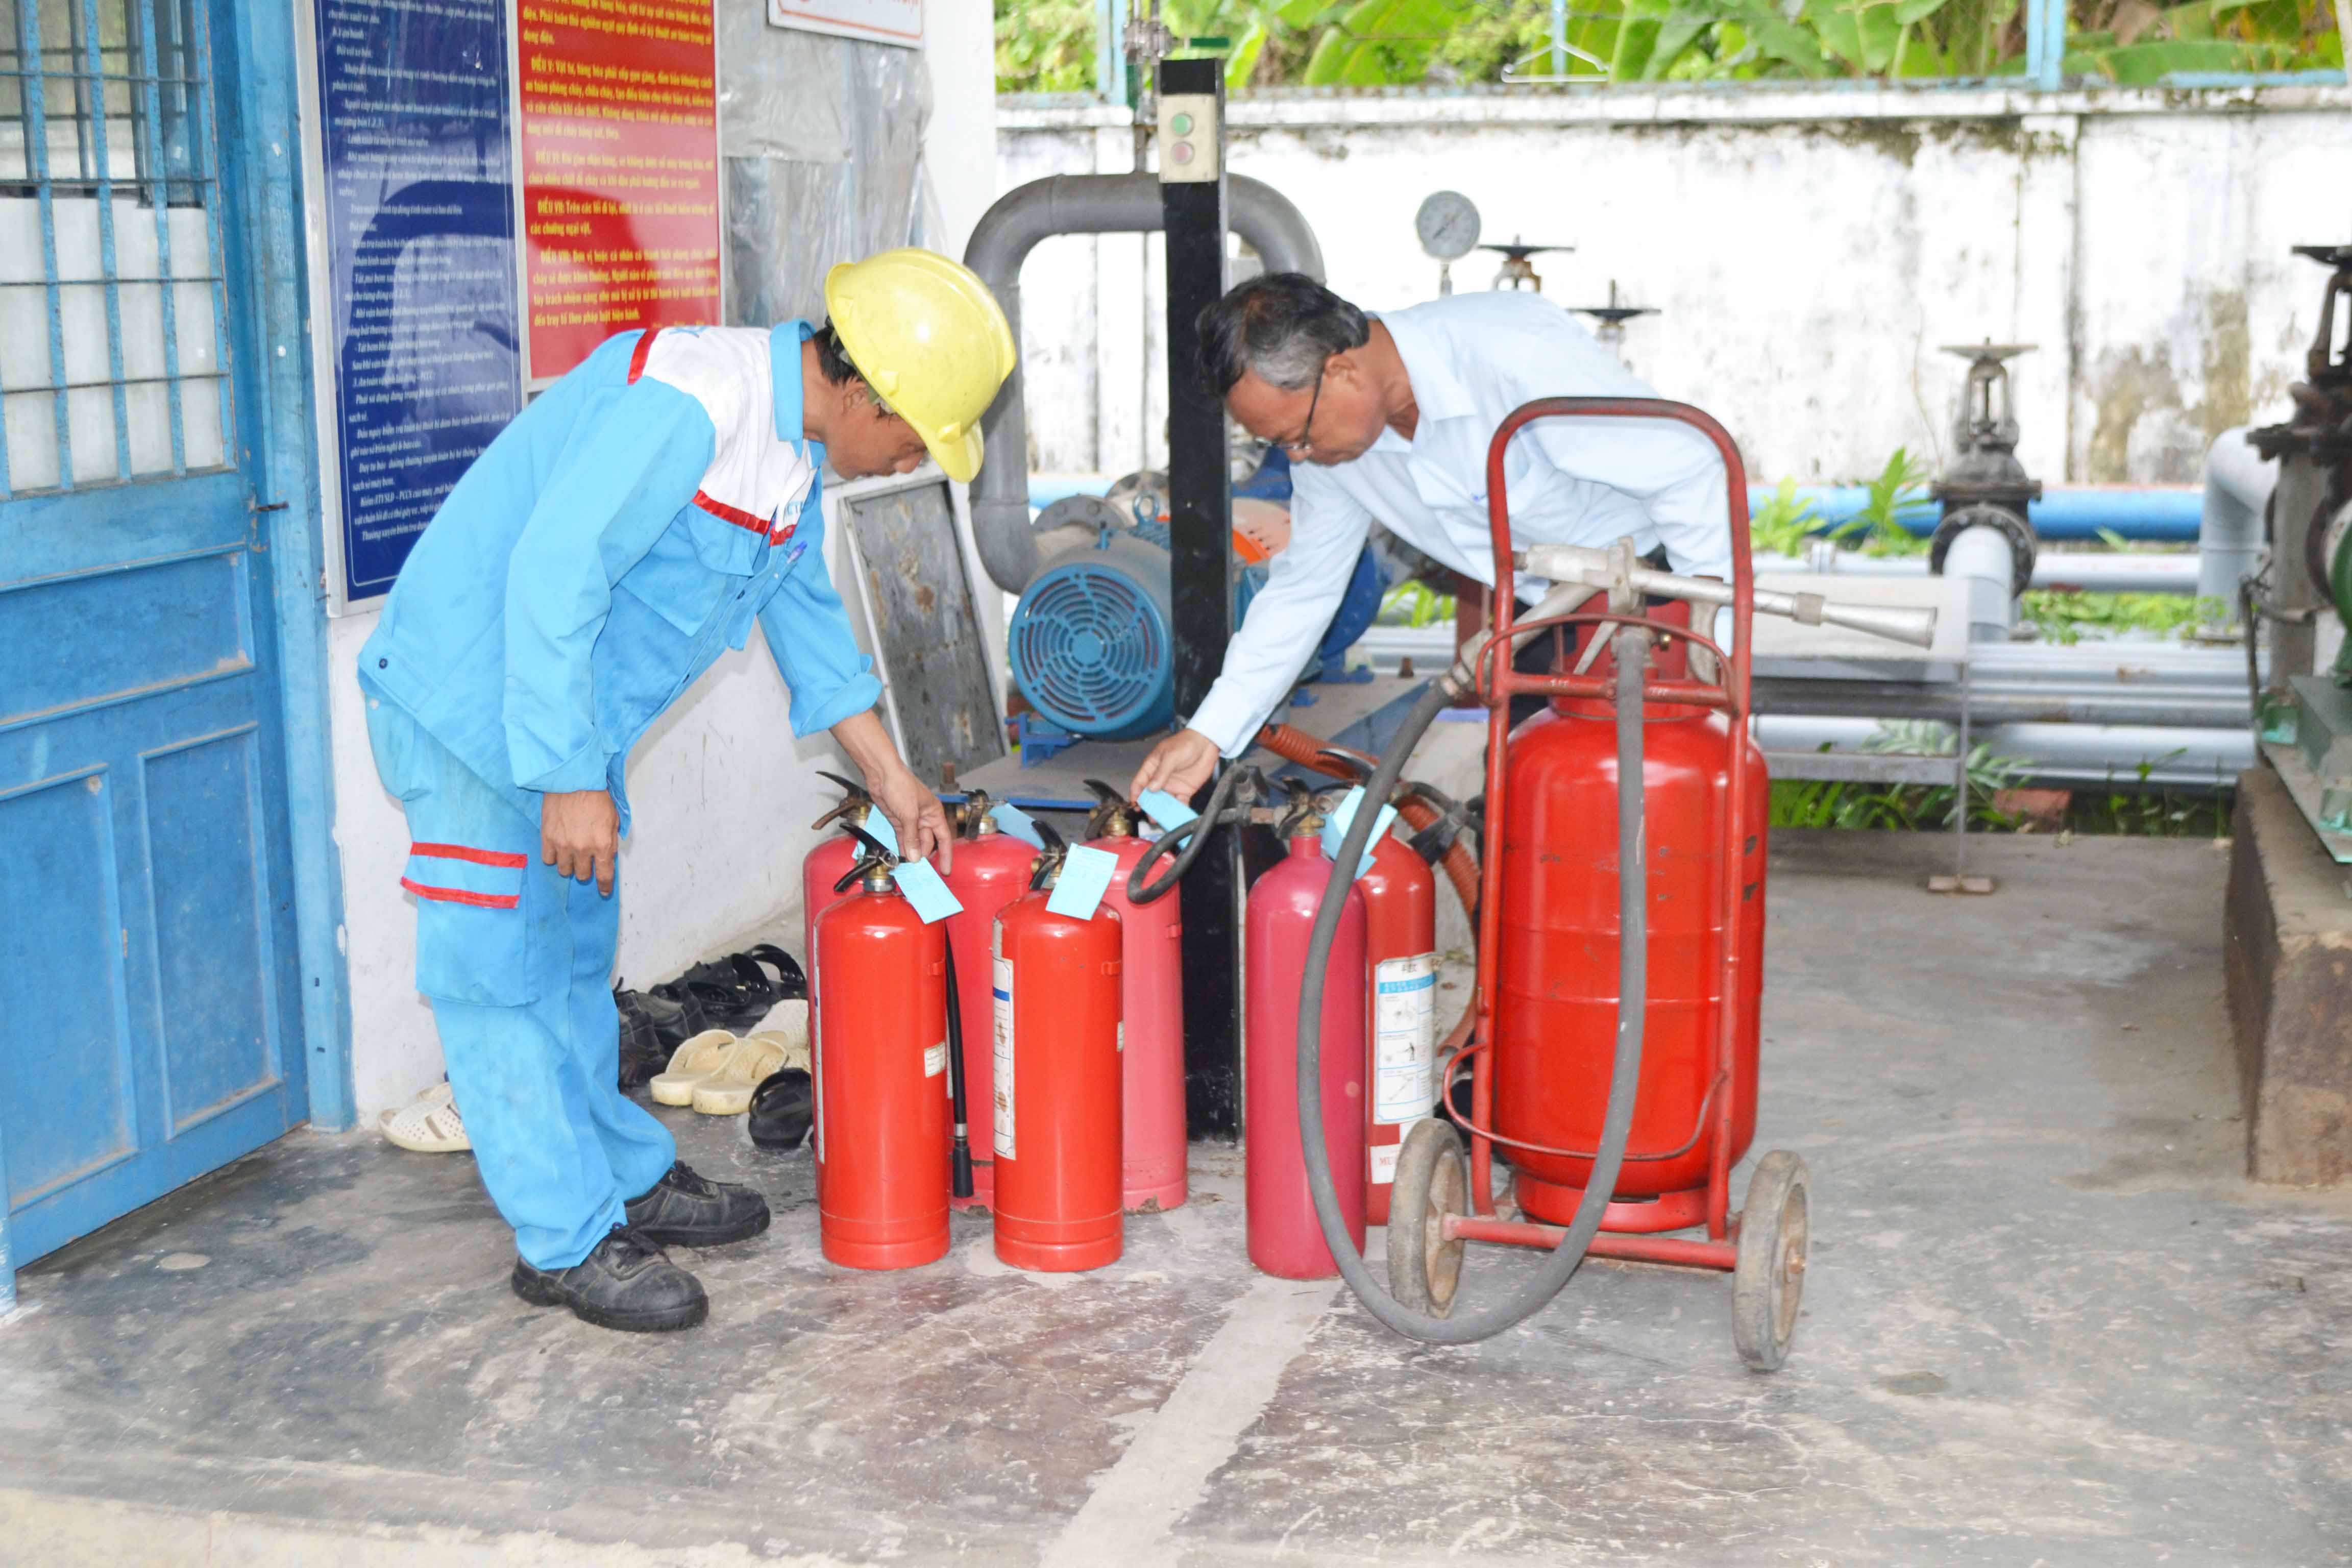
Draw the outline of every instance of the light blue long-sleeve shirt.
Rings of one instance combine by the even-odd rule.
[[[1495,580],[1485,468],[1488,447],[1504,416],[1530,399],[1559,395],[1654,396],[1561,308],[1533,294],[1467,293],[1379,314],[1402,358],[1419,407],[1418,429],[1411,440],[1386,429],[1365,454],[1342,465],[1293,464],[1292,533],[1227,649],[1220,677],[1187,725],[1214,741],[1227,756],[1239,755],[1289,690],[1335,613],[1374,521],[1433,559],[1480,584]],[[1676,574],[1731,577],[1728,494],[1721,458],[1696,430],[1667,422],[1550,418],[1529,426],[1507,453],[1506,475],[1514,542],[1605,546],[1629,535],[1643,552],[1663,544]],[[1522,591],[1542,585],[1520,576]]]
[[[871,707],[881,693],[824,566],[820,445],[802,439],[801,359],[809,326],[794,321],[768,330],[679,328],[615,336],[533,402],[468,469],[417,542],[360,658],[360,679],[372,696],[394,702],[534,822],[541,793],[610,787],[627,822],[624,772],[629,752],[651,722],[727,649],[745,647],[755,618],[791,691],[790,721],[796,735],[827,728]]]

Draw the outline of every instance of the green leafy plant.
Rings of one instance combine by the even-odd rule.
[[[1418,628],[1453,621],[1457,611],[1454,596],[1443,594],[1419,580],[1408,580],[1389,590],[1383,597],[1376,619],[1378,625]]]
[[[2079,643],[2086,633],[2108,637],[2125,632],[2147,632],[2185,638],[2201,627],[2221,624],[2230,619],[2230,607],[2220,598],[2155,593],[2092,593],[2076,590],[2028,590],[2021,598],[2020,611],[2022,620],[2033,626],[2043,642],[2070,646]]]
[[[1056,92],[1090,90],[1095,85],[1096,17],[1092,0],[993,0],[996,86],[998,92]]]
[[[2020,75],[2027,64],[2023,0],[1577,0],[1567,15],[1567,58],[1550,56],[1549,0],[1168,0],[1163,15],[1178,36],[1230,38],[1228,82],[1236,90],[1252,86],[1374,87],[1499,81],[1506,68],[1603,82],[1853,79],[1966,79]],[[2182,71],[2341,70],[2346,63],[2335,0],[2192,0],[2165,6],[2151,0],[2070,0],[2063,71],[2071,77],[2144,85]],[[1068,91],[1092,86],[1092,8],[1081,0],[996,0],[1000,91]],[[1074,23],[1086,37],[1072,47]]]
[[[1826,526],[1811,500],[1800,496],[1795,478],[1781,479],[1772,497],[1750,515],[1751,549],[1757,552],[1801,558],[1813,537],[1826,531]]]
[[[1901,520],[1901,513],[1928,500],[1926,488],[1932,472],[1911,458],[1906,447],[1897,447],[1877,476],[1866,483],[1867,500],[1854,521],[1864,551],[1874,555],[1893,556],[1921,554],[1930,548],[1930,540],[1912,532]]]

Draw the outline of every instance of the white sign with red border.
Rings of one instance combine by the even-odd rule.
[[[772,26],[910,47],[920,47],[922,37],[922,0],[768,0],[768,17]]]

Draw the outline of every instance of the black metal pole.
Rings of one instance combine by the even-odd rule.
[[[1227,233],[1223,60],[1201,58],[1160,61],[1156,87],[1162,105],[1160,147],[1166,251],[1171,584],[1177,712],[1189,716],[1202,702],[1220,671],[1231,632],[1231,491],[1225,409],[1195,375],[1196,318],[1225,288]],[[1243,888],[1235,832],[1220,828],[1181,884],[1187,1097],[1191,1135],[1234,1138],[1241,1132],[1241,920]],[[1181,128],[1207,133],[1192,140],[1185,169],[1197,177],[1171,181],[1171,130],[1184,106],[1169,100],[1196,95],[1213,103],[1212,120],[1193,114]],[[1202,161],[1213,156],[1214,178],[1198,179]]]

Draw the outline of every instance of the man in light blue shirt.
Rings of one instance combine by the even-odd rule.
[[[1333,616],[1373,521],[1456,573],[1490,587],[1495,577],[1486,491],[1486,448],[1505,416],[1533,398],[1566,395],[1654,396],[1564,310],[1537,296],[1507,291],[1459,295],[1372,317],[1302,274],[1274,274],[1243,282],[1201,314],[1201,372],[1240,424],[1293,456],[1292,532],[1228,648],[1220,677],[1185,728],[1153,750],[1132,784],[1188,798],[1213,773],[1218,755],[1238,756],[1288,693]],[[1722,463],[1706,439],[1678,423],[1548,419],[1517,436],[1506,459],[1513,542],[1607,545],[1629,535],[1644,553],[1662,547],[1674,572],[1729,579],[1728,499]]]
[[[617,1089],[617,1018],[609,985],[618,931],[617,854],[628,820],[625,764],[644,731],[725,649],[744,647],[755,620],[789,688],[794,734],[830,730],[912,858],[951,852],[941,803],[906,767],[872,708],[882,692],[824,568],[821,469],[849,478],[914,469],[929,449],[953,478],[968,480],[981,456],[977,421],[1014,362],[1003,316],[976,276],[930,252],[897,251],[835,269],[825,289],[832,321],[759,329],[679,327],[616,335],[534,401],[469,468],[415,544],[359,662],[382,782],[403,803],[413,843],[402,885],[418,901],[417,985],[431,1000],[454,1093],[486,1187],[517,1236],[516,1293],[616,1330],[655,1331],[691,1327],[708,1312],[701,1285],[660,1249],[742,1240],[767,1228],[766,1204],[751,1189],[706,1181],[678,1162],[668,1130]],[[758,804],[745,802],[746,832],[757,834]]]

